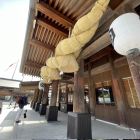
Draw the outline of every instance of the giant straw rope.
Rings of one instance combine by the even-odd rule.
[[[49,83],[48,79],[55,80],[61,79],[60,74],[59,76],[60,71],[68,73],[71,73],[77,71],[79,68],[76,59],[79,55],[83,46],[88,42],[89,42],[95,33],[98,27],[100,19],[107,8],[108,5],[110,0],[97,0],[95,4],[91,11],[86,15],[79,19],[74,26],[70,38],[67,38],[59,42],[55,50],[55,57],[52,57],[47,60],[46,63],[47,66],[43,66],[41,69],[41,77],[43,78],[43,82],[45,83]]]

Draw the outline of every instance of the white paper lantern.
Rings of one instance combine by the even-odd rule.
[[[121,16],[114,20],[110,27],[109,31],[110,35],[110,37],[112,44],[117,52],[122,55],[126,55],[126,52],[132,49],[136,48],[140,50],[140,18],[137,14],[133,13],[128,13],[121,15]]]
[[[44,83],[40,82],[39,83],[38,88],[41,90],[43,90],[45,85]]]

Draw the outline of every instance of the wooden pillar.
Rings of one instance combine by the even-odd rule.
[[[35,101],[36,91],[35,89],[32,101],[34,102]]]
[[[79,60],[79,70],[76,72],[74,72],[74,95],[73,108],[73,112],[68,112],[68,120],[67,133],[67,137],[74,139],[78,139],[85,138],[92,139],[92,133],[91,118],[91,114],[87,113],[85,113],[84,93],[84,61],[80,59]]]
[[[128,50],[127,58],[130,70],[133,80],[137,94],[139,101],[140,103],[140,61],[139,50],[138,49],[134,49],[129,51]]]
[[[39,114],[41,115],[45,115],[46,114],[46,110],[48,103],[48,96],[49,88],[49,84],[45,84],[44,89],[44,93],[42,95],[42,104],[39,105]]]
[[[31,106],[34,110],[36,108],[36,104],[38,99],[39,91],[39,89],[36,89],[34,93],[33,103],[31,103]]]
[[[89,102],[90,110],[90,114],[93,116],[95,116],[95,84],[93,84],[93,82],[91,72],[91,65],[92,64],[88,63],[88,77],[89,83],[88,81],[89,86],[88,84],[89,88]]]
[[[36,96],[35,94],[34,102],[37,102],[39,93],[39,89],[36,89]]]
[[[61,95],[61,83],[59,87],[58,99],[58,103],[60,103]]]
[[[117,109],[119,113],[120,125],[126,127],[128,126],[127,121],[127,117],[124,104],[122,95],[123,93],[121,90],[120,86],[121,88],[121,86],[119,82],[119,78],[118,75],[117,70],[114,66],[114,63],[115,59],[113,53],[114,52],[111,52],[108,54],[109,58],[110,65],[112,77],[115,93],[115,95],[117,103],[116,102],[117,106]]]
[[[44,91],[42,98],[42,104],[47,104],[48,102],[48,96],[49,88],[49,84],[45,84]]]
[[[69,91],[68,84],[66,84],[66,88],[65,97],[65,103],[68,103],[68,93]]]
[[[80,60],[79,65],[80,68],[79,69],[77,72],[74,72],[74,93],[73,97],[74,95],[73,106],[73,112],[78,113],[85,113],[85,109],[84,96],[84,64],[83,60]]]
[[[57,95],[58,85],[58,80],[54,80],[52,84],[52,91],[50,105],[48,106],[56,106]]]
[[[130,70],[133,80],[137,94],[139,101],[140,103],[140,57],[139,50],[137,49],[131,49],[133,50],[129,50],[127,53],[127,58]],[[140,136],[140,126],[135,132],[134,130],[135,138],[139,138]]]
[[[43,91],[44,90],[39,90],[39,95],[38,96],[37,103],[41,103],[41,99]]]
[[[34,90],[34,92],[30,106],[32,109],[33,107],[34,101],[36,93],[36,90]]]
[[[70,98],[70,102],[73,102],[72,93],[73,92],[71,87]]]

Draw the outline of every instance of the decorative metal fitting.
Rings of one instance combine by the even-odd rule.
[[[127,57],[135,57],[139,55],[140,53],[138,48],[133,48],[135,49],[132,49],[126,52]]]

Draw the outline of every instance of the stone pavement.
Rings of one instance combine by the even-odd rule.
[[[0,139],[10,139],[11,137],[12,132],[14,124],[14,120],[17,112],[17,107],[15,110],[12,106],[11,108],[7,108],[9,103],[10,102],[5,102],[3,103],[2,114],[0,114]]]
[[[28,105],[27,118],[21,117],[22,122],[18,124],[15,124],[13,131],[12,138],[13,139],[67,139],[66,135],[67,133],[67,115],[66,113],[58,112],[58,121],[56,122],[46,122],[45,117],[46,116],[40,116],[37,111],[36,113],[33,109],[32,111]],[[92,138],[95,139],[134,139],[134,132],[131,130],[127,130],[120,128],[115,125],[102,122],[98,120],[92,120]]]

